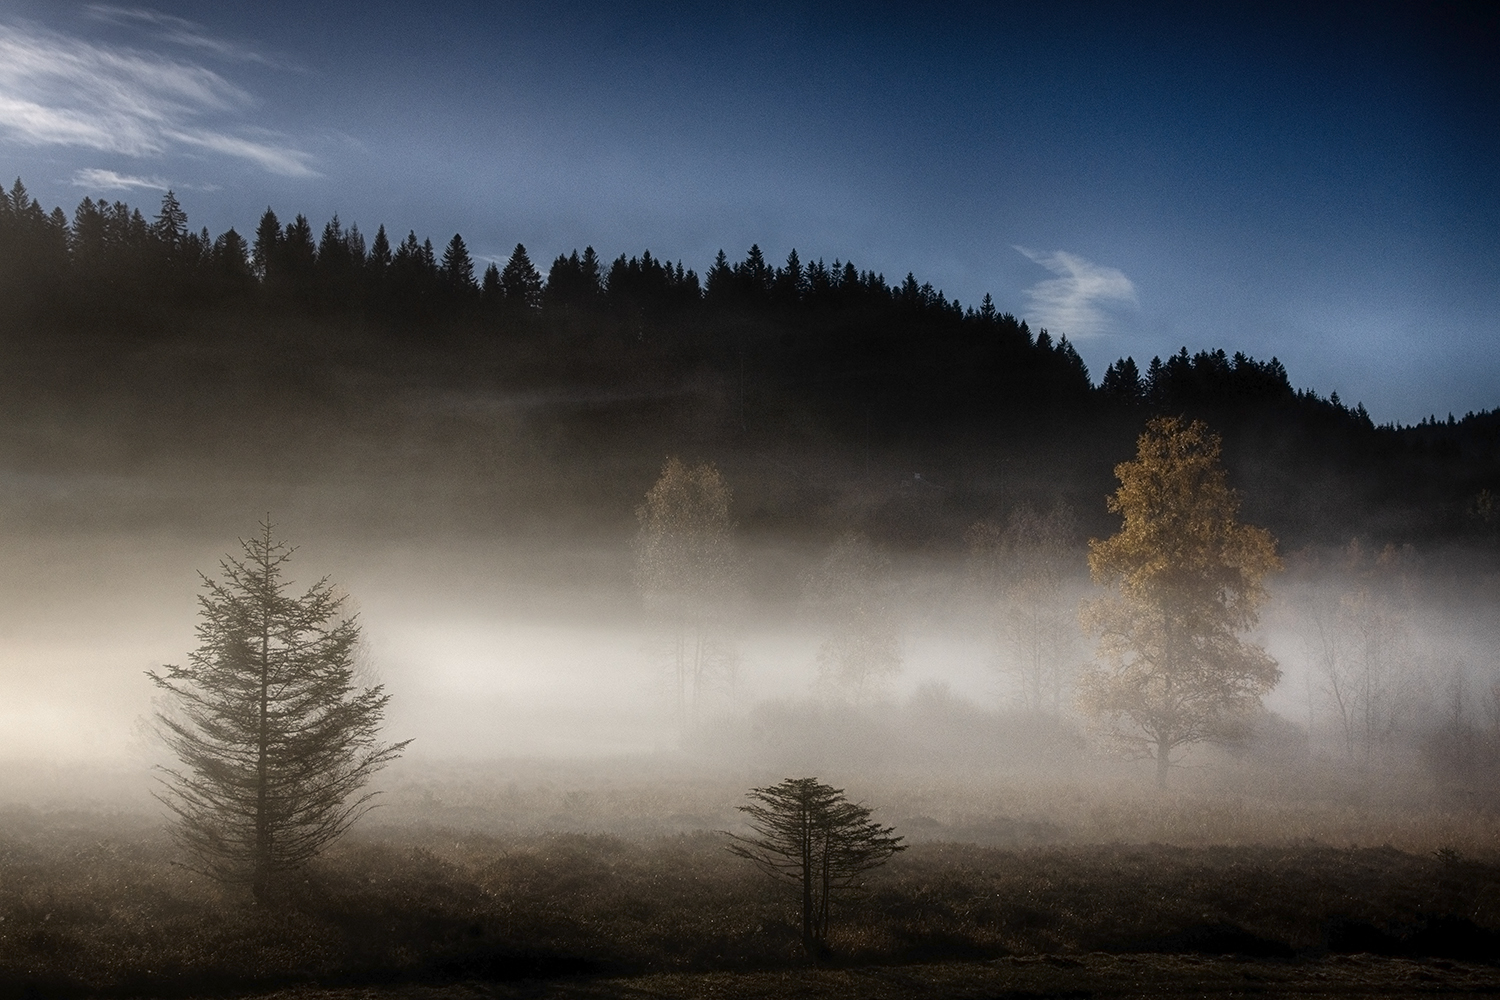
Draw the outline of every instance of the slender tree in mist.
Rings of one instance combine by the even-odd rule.
[[[279,876],[304,864],[344,833],[369,807],[374,793],[363,789],[372,775],[400,754],[409,741],[386,745],[377,739],[388,697],[380,686],[356,690],[354,655],[360,628],[326,578],[295,597],[282,574],[294,550],[275,538],[268,520],[258,535],[242,542],[243,558],[225,557],[220,581],[203,576],[204,591],[199,597],[198,647],[185,664],[147,675],[172,697],[173,710],[157,714],[161,734],[181,766],[164,769],[162,801],[176,815],[175,840],[193,859],[193,868],[224,882],[250,886],[258,902],[265,902]]]
[[[754,837],[730,835],[729,851],[754,863],[763,873],[792,886],[799,894],[803,945],[809,957],[816,958],[826,954],[832,895],[859,888],[864,873],[884,864],[892,855],[906,848],[892,828],[871,821],[871,808],[847,800],[843,792],[813,778],[789,778],[774,786],[752,789],[747,795],[753,802],[737,808],[748,815]]]
[[[734,544],[730,489],[712,462],[688,466],[676,458],[667,458],[659,477],[635,512],[639,525],[635,543],[635,581],[649,610],[667,629],[676,714],[680,728],[696,721],[704,700],[712,687],[732,687],[738,657],[727,635],[727,611],[738,568]]]
[[[1165,787],[1173,752],[1182,746],[1232,735],[1281,676],[1277,663],[1258,646],[1242,641],[1239,635],[1254,626],[1265,598],[1264,577],[1281,567],[1272,536],[1266,530],[1237,522],[1238,496],[1228,487],[1220,459],[1220,441],[1201,421],[1156,417],[1139,438],[1136,458],[1115,467],[1122,486],[1108,500],[1109,509],[1125,518],[1121,530],[1109,539],[1089,541],[1089,564],[1095,581],[1116,591],[1086,606],[1083,622],[1099,636],[1100,664],[1085,672],[1079,685],[1083,708],[1107,722],[1126,750],[1155,760],[1157,786]]]
[[[828,694],[845,697],[858,704],[878,693],[886,681],[900,672],[903,660],[900,623],[894,600],[894,587],[889,559],[862,534],[850,530],[838,538],[821,561],[804,579],[804,594],[824,615],[830,632],[818,652],[818,688]]]
[[[1494,543],[1500,536],[1500,496],[1488,488],[1483,488],[1471,497],[1466,505],[1465,512],[1471,528],[1476,536],[1490,543]]]
[[[1500,685],[1491,680],[1488,691],[1483,680],[1476,686],[1471,666],[1461,659],[1447,664],[1439,702],[1420,742],[1421,756],[1428,769],[1441,785],[1468,797],[1480,791],[1490,796],[1500,789],[1500,745],[1494,741],[1491,719],[1487,718],[1494,706],[1486,703],[1496,694],[1500,694]]]
[[[1340,733],[1345,753],[1351,759],[1361,754],[1367,759],[1389,744],[1422,699],[1424,684],[1411,641],[1410,614],[1405,602],[1404,552],[1391,545],[1373,553],[1355,540],[1345,550],[1339,571],[1342,579],[1325,581],[1300,607],[1312,660]]]
[[[1070,603],[1067,585],[1075,566],[1083,563],[1073,543],[1077,526],[1070,510],[1061,505],[1044,514],[1025,504],[1010,515],[1004,528],[990,521],[977,522],[966,531],[970,576],[985,601],[997,648],[996,665],[1018,678],[1022,706],[1031,711],[1061,712],[1078,660],[1080,635],[1075,600]]]

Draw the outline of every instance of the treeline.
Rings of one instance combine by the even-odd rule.
[[[1223,434],[1232,466],[1261,478],[1261,503],[1248,496],[1250,514],[1286,510],[1331,524],[1347,520],[1326,494],[1321,513],[1305,508],[1310,483],[1338,476],[1340,496],[1358,515],[1380,507],[1388,535],[1416,515],[1428,531],[1466,531],[1478,499],[1500,493],[1500,410],[1407,427],[1375,425],[1363,407],[1293,387],[1283,364],[1217,350],[1111,363],[1096,386],[1073,345],[996,308],[991,296],[967,307],[910,274],[898,283],[846,261],[803,260],[795,250],[776,265],[755,245],[736,263],[721,251],[703,274],[648,252],[607,262],[590,247],[556,256],[544,274],[520,244],[503,264],[477,262],[460,233],[437,245],[412,231],[394,238],[382,224],[371,236],[335,217],[318,228],[300,213],[286,222],[269,207],[251,233],[196,231],[171,191],[151,216],[125,203],[84,199],[69,218],[59,207],[47,212],[19,181],[0,197],[0,320],[23,336],[58,338],[89,328],[99,341],[128,329],[137,340],[209,327],[202,317],[225,317],[268,330],[293,317],[309,330],[304,368],[318,368],[318,330],[359,331],[364,362],[401,365],[410,359],[447,358],[448,370],[495,373],[513,387],[521,380],[589,387],[696,385],[721,397],[694,431],[698,440],[777,439],[815,427],[820,441],[936,454],[935,447],[1069,450],[1070,473],[1050,459],[1050,475],[1092,496],[1107,483],[1107,468],[1152,413],[1201,416]],[[112,363],[101,353],[78,352],[77,365]]]
[[[82,200],[70,221],[60,208],[46,212],[18,180],[0,207],[0,253],[12,290],[57,311],[158,311],[167,305],[358,321],[397,334],[393,346],[430,344],[452,330],[566,346],[574,355],[603,352],[627,370],[649,365],[685,373],[705,365],[733,375],[741,391],[782,406],[787,396],[814,397],[824,414],[858,413],[861,424],[888,431],[918,423],[1082,404],[1092,393],[1088,370],[1072,345],[997,310],[989,296],[968,309],[910,274],[899,284],[843,260],[802,262],[795,250],[777,267],[755,246],[736,264],[721,252],[704,275],[647,252],[605,263],[591,247],[555,257],[544,277],[521,244],[503,266],[492,263],[480,270],[460,233],[439,248],[413,231],[394,242],[382,224],[371,237],[335,217],[318,229],[302,214],[285,223],[268,207],[249,240],[233,228],[214,238],[206,229],[194,232],[176,196],[169,192],[152,218],[125,203]]]
[[[644,252],[639,258],[622,255],[606,266],[591,247],[556,257],[544,277],[519,243],[503,267],[490,262],[481,273],[461,234],[454,234],[441,250],[412,231],[394,245],[383,224],[368,241],[357,225],[345,227],[336,215],[318,230],[301,214],[283,225],[273,208],[265,210],[250,240],[233,228],[214,238],[206,228],[194,233],[176,196],[168,191],[153,219],[125,203],[83,198],[70,220],[60,207],[46,212],[18,178],[10,192],[0,192],[0,256],[13,279],[71,284],[79,280],[108,282],[116,291],[135,289],[143,298],[169,290],[191,299],[255,291],[265,300],[322,311],[365,307],[409,317],[453,316],[475,308],[508,316],[512,326],[543,314],[603,313],[657,324],[702,315],[702,308],[780,314],[790,310],[903,309],[961,320],[995,320],[999,317],[988,295],[979,309],[967,309],[911,275],[898,285],[845,261],[801,263],[795,249],[782,267],[769,265],[757,246],[735,265],[721,252],[702,280],[694,271]],[[1057,349],[1070,360],[1078,357],[1064,341]]]
[[[604,263],[591,247],[556,257],[544,277],[519,243],[503,267],[491,262],[481,272],[461,234],[454,234],[441,249],[412,231],[394,243],[382,224],[369,240],[356,224],[346,227],[336,215],[318,230],[303,214],[284,224],[269,207],[248,239],[233,228],[214,238],[206,228],[194,233],[176,196],[169,191],[152,219],[125,203],[83,199],[70,220],[60,208],[46,212],[18,179],[9,193],[0,193],[0,258],[14,288],[62,287],[85,294],[96,287],[143,301],[222,302],[237,295],[268,305],[320,313],[367,312],[386,320],[489,319],[498,333],[538,329],[586,332],[605,320],[623,323],[637,339],[724,317],[797,319],[835,312],[850,320],[876,318],[889,313],[987,329],[1015,343],[1044,348],[1056,357],[1056,370],[1086,387],[1088,371],[1067,339],[1033,338],[1025,324],[997,311],[988,295],[978,308],[966,308],[909,274],[900,284],[844,261],[802,263],[794,249],[782,266],[769,265],[758,246],[733,265],[722,251],[704,275],[646,252]]]

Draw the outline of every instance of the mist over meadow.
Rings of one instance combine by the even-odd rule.
[[[1364,408],[1295,384],[1282,363],[1227,349],[1116,361],[1095,378],[1070,343],[1009,314],[837,261],[718,256],[703,274],[645,252],[604,265],[591,250],[559,252],[544,275],[524,248],[480,272],[462,241],[402,240],[265,212],[254,235],[194,233],[173,194],[150,217],[120,202],[46,212],[16,182],[0,214],[0,479],[3,810],[18,981],[80,991],[142,981],[205,991],[363,976],[440,981],[781,967],[803,960],[884,963],[1072,952],[1229,954],[1279,960],[1365,952],[1419,961],[1492,956],[1500,733],[1497,412],[1377,426]],[[354,691],[384,685],[370,730],[397,749],[368,775],[373,806],[274,889],[183,866],[180,768],[168,728],[187,716],[165,679],[212,645],[215,585],[260,539],[295,545],[281,573],[295,594],[326,581]],[[1201,717],[1150,730],[1110,684],[1112,595],[1129,591],[1104,553],[1129,533],[1131,476],[1150,473],[1151,448],[1194,456],[1240,560],[1206,600],[1231,610],[1210,654],[1240,671]],[[784,897],[722,848],[747,836],[746,792],[816,778],[865,809],[896,852],[799,945]],[[118,917],[145,885],[175,917]],[[1161,906],[1137,914],[1127,900],[1150,886]],[[1272,882],[1240,880],[1245,860]]]
[[[524,248],[480,274],[457,234],[440,257],[412,234],[393,250],[382,225],[370,249],[358,228],[263,216],[254,236],[195,234],[174,196],[153,213],[85,199],[72,215],[44,212],[18,183],[7,197],[7,576],[8,758],[146,771],[151,693],[142,671],[181,659],[192,645],[200,579],[267,515],[296,546],[296,580],[332,579],[363,621],[362,662],[393,694],[388,727],[414,739],[411,760],[650,757],[737,769],[842,766],[939,775],[982,757],[985,772],[1090,775],[1122,768],[1091,735],[1071,685],[1095,652],[1077,611],[1092,596],[1085,544],[1118,528],[1104,503],[1148,416],[1183,413],[1218,432],[1244,521],[1269,529],[1285,559],[1256,635],[1283,671],[1257,724],[1281,756],[1268,769],[1360,782],[1392,760],[1417,783],[1484,796],[1497,723],[1493,658],[1495,414],[1376,427],[1362,408],[1295,387],[1280,363],[1222,351],[1116,363],[1094,380],[1069,344],[983,303],[966,307],[910,276],[900,283],[840,262],[718,258],[704,275],[645,253],[605,265],[589,250],[558,255],[544,277]],[[663,625],[640,578],[641,504],[669,458],[716,469],[728,497],[726,549],[735,563],[714,626],[728,658],[684,705],[662,660]],[[858,689],[820,677],[819,654],[836,625],[814,579],[845,538],[857,538],[871,564],[831,587],[874,586],[890,628],[891,662]],[[1018,603],[1029,602],[1046,640],[1017,633]],[[1045,595],[1016,582],[1032,563],[1046,567]],[[1199,751],[1256,759],[1255,735],[1237,745]],[[1438,759],[1447,739],[1464,740],[1467,764]],[[1041,726],[1049,741],[1007,738]]]
[[[200,3],[7,0],[0,14],[0,428],[0,997],[498,998],[1341,995],[1491,995],[1500,989],[1500,268],[1493,233],[1500,228],[1500,21],[1487,4],[807,6]]]

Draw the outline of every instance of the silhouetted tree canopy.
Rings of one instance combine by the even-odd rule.
[[[540,307],[542,300],[542,279],[530,259],[524,246],[518,243],[500,274],[500,284],[506,303],[514,309],[529,311]]]
[[[441,263],[441,271],[451,290],[457,294],[466,295],[474,289],[475,283],[473,263],[466,246],[460,234],[454,234],[444,252]]]
[[[0,198],[0,316],[23,354],[29,336],[61,348],[74,336],[142,342],[229,319],[268,338],[289,319],[306,317],[365,345],[338,364],[431,372],[424,359],[468,357],[461,370],[500,379],[702,399],[708,408],[685,427],[695,440],[725,439],[738,448],[793,433],[814,433],[872,454],[895,450],[984,466],[966,479],[1003,492],[1002,455],[1044,448],[1064,448],[1075,468],[1063,490],[1080,511],[1107,487],[1109,455],[1156,414],[1202,418],[1222,430],[1227,453],[1254,470],[1256,489],[1245,494],[1246,513],[1291,540],[1347,531],[1351,506],[1387,531],[1456,534],[1472,531],[1467,506],[1480,489],[1500,490],[1500,452],[1495,411],[1426,421],[1415,427],[1375,426],[1363,406],[1294,387],[1281,362],[1213,349],[1109,364],[1096,387],[1073,343],[1000,310],[990,295],[967,307],[912,273],[895,282],[846,260],[816,258],[793,248],[778,267],[754,244],[737,261],[721,249],[702,275],[649,249],[603,262],[592,246],[555,255],[544,279],[523,244],[479,277],[468,241],[455,233],[440,252],[413,230],[393,246],[383,223],[368,246],[358,226],[334,217],[317,228],[301,213],[287,223],[268,206],[248,241],[235,232],[193,232],[187,211],[171,191],[149,217],[125,203],[83,199],[72,214],[45,210],[18,179]],[[909,497],[880,509],[891,531],[922,517]],[[73,364],[108,369],[107,352],[76,351]],[[310,359],[326,348],[315,333],[302,346]],[[975,495],[963,524],[989,514]]]

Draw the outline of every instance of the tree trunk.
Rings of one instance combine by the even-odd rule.
[[[813,859],[812,826],[811,816],[803,817],[802,869],[802,936],[805,951],[809,958],[815,958],[817,954],[817,945],[814,932],[814,923],[815,917],[813,883],[816,873]]]
[[[1165,741],[1159,741],[1156,750],[1156,786],[1158,790],[1166,790],[1170,763],[1169,748]]]
[[[263,905],[266,901],[271,864],[268,759],[270,737],[269,730],[269,644],[270,622],[267,614],[262,621],[260,660],[259,724],[258,731],[256,793],[256,840],[252,876],[252,890],[256,902]]]

